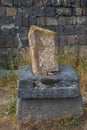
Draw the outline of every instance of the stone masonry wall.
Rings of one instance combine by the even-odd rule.
[[[19,48],[28,46],[29,45],[28,41],[28,37],[27,37],[29,29],[31,25],[35,25],[46,28],[50,29],[57,32],[57,45],[60,46],[60,50],[63,49],[67,50],[71,49],[72,50],[78,46],[75,45],[80,45],[82,53],[84,50],[86,55],[87,55],[87,0],[0,0],[0,66],[3,66],[5,62],[8,62],[15,59],[17,56],[17,52]]]

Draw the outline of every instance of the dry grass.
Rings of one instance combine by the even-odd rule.
[[[58,64],[67,64],[72,66],[77,72],[80,78],[80,84],[81,92],[83,96],[87,96],[87,58],[83,56],[79,56],[79,60],[76,58],[78,58],[77,55],[76,55],[72,53],[64,53],[58,56]]]

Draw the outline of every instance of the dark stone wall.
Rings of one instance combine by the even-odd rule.
[[[27,37],[29,29],[31,25],[35,25],[49,29],[50,29],[57,32],[57,44],[60,48],[60,50],[62,50],[68,46],[71,47],[68,49],[71,49],[73,45],[76,49],[76,45],[80,45],[83,49],[82,48],[82,52],[85,48],[87,53],[87,0],[0,0],[0,65],[4,65],[2,64],[9,61],[11,61],[11,59],[15,59],[17,52],[18,49],[22,47],[22,48],[27,46],[29,45]]]

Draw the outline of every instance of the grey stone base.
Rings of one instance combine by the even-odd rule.
[[[60,117],[61,116],[68,114],[70,114],[74,115],[79,116],[83,115],[83,111],[82,100],[81,96],[79,96],[75,98],[53,99],[18,99],[17,102],[17,116],[18,120],[22,121],[27,120],[33,120],[31,121],[40,120],[47,120]]]

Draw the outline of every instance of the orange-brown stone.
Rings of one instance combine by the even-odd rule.
[[[57,57],[57,53],[55,43],[55,32],[45,29],[43,29],[39,27],[35,26],[31,26],[30,30],[28,35],[30,48],[31,56],[32,66],[32,70],[35,75],[41,75],[39,74],[46,75],[55,71],[58,71]]]

